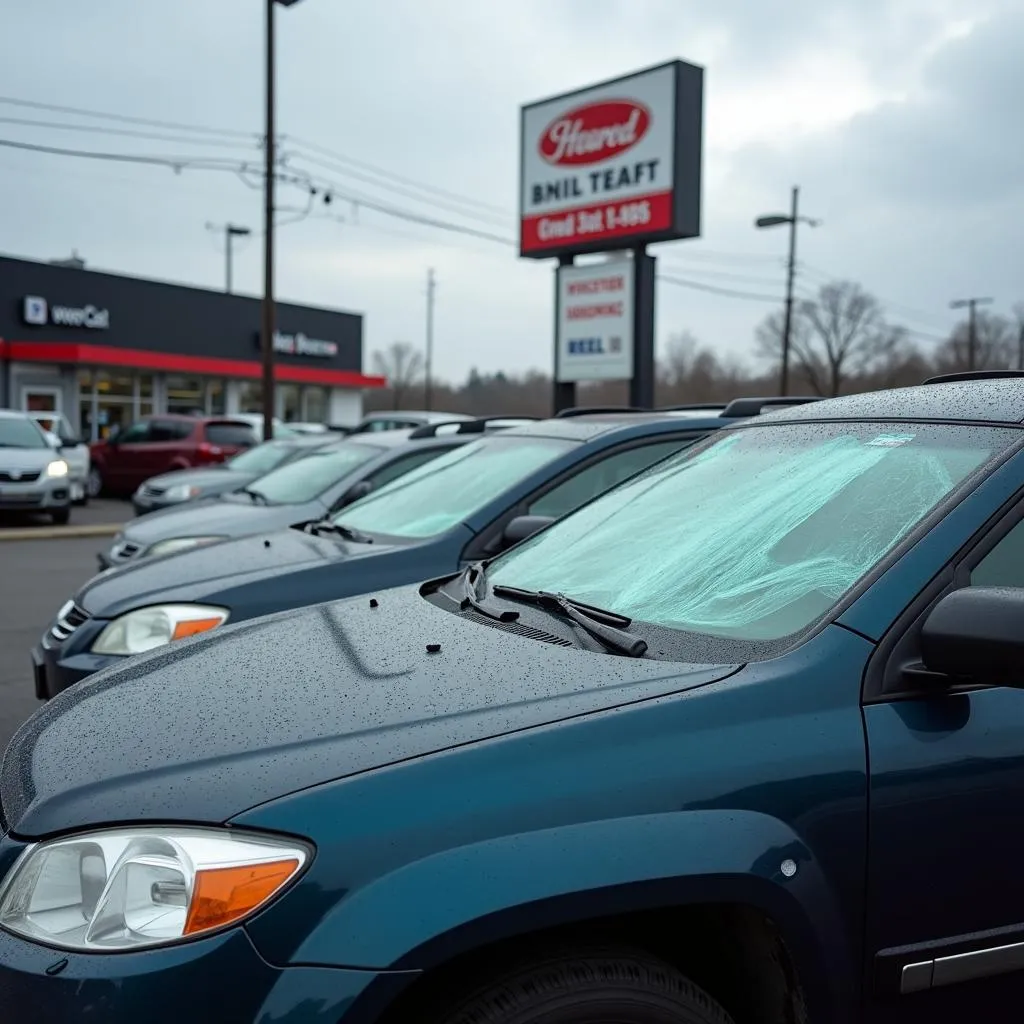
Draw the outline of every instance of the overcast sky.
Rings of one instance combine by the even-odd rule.
[[[754,326],[783,298],[785,231],[754,231],[754,217],[786,208],[791,185],[801,185],[803,211],[825,222],[800,234],[801,290],[806,293],[831,276],[858,279],[928,346],[953,323],[949,299],[990,295],[1004,312],[1024,296],[1024,139],[1020,111],[1024,88],[1024,2],[1020,0],[645,0],[382,0],[374,4],[307,0],[278,12],[278,125],[290,163],[323,176],[340,194],[514,240],[519,105],[677,57],[706,67],[704,235],[702,239],[657,246],[660,271],[747,298],[658,284],[658,345],[685,328],[721,353],[750,359]],[[279,231],[277,289],[280,298],[363,312],[367,354],[398,339],[423,344],[427,268],[437,274],[436,365],[440,376],[462,378],[468,370],[551,368],[552,264],[517,259],[516,248],[380,214],[340,199]],[[89,0],[37,0],[5,7],[0,96],[259,134],[262,123],[263,5],[257,0]],[[43,259],[79,251],[91,267],[213,287],[223,283],[223,244],[204,225],[228,220],[260,228],[260,194],[232,173],[136,166],[0,149],[0,251]],[[255,141],[211,135],[168,141],[4,123],[0,138],[97,151],[260,160]],[[0,117],[155,132],[144,127],[0,103]],[[258,237],[237,248],[235,289],[257,295],[262,278]],[[279,186],[278,203],[303,209],[307,200],[297,186]]]

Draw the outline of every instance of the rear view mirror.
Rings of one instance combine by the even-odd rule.
[[[513,518],[505,528],[502,537],[502,548],[508,548],[526,539],[555,521],[554,517],[531,515],[526,515]]]
[[[953,681],[1024,688],[1024,589],[969,587],[948,594],[935,605],[922,626],[920,642],[923,665],[927,671],[944,675]]]

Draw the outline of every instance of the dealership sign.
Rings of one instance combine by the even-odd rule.
[[[52,326],[101,330],[107,330],[110,326],[110,314],[108,309],[89,304],[82,306],[72,306],[52,304],[44,297],[31,295],[23,297],[22,318],[25,324],[32,326]]]
[[[577,92],[522,107],[521,118],[520,251],[523,256],[542,257],[625,248],[649,242],[700,236],[703,69],[677,61]]]
[[[273,350],[279,354],[306,356],[322,358],[334,358],[338,353],[339,347],[337,342],[328,340],[311,338],[300,332],[292,334],[275,331],[273,335]],[[262,338],[258,332],[254,336],[258,347]]]
[[[556,364],[556,380],[562,382],[630,379],[633,374],[633,354],[634,275],[631,258],[620,258],[596,264],[567,266],[558,268],[558,328]]]

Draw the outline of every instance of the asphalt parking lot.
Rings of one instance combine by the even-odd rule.
[[[60,607],[97,570],[96,553],[108,539],[102,536],[3,540],[5,531],[21,530],[36,527],[49,534],[47,520],[25,517],[4,517],[0,522],[0,751],[4,748],[16,728],[40,706],[34,695],[29,651]],[[72,512],[72,526],[122,522],[130,517],[130,506],[126,503],[103,500]]]

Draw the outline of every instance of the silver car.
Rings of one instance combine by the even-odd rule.
[[[0,511],[47,512],[56,524],[66,524],[70,518],[71,498],[68,463],[52,448],[45,431],[26,413],[0,410]]]
[[[49,411],[30,411],[26,414],[34,419],[47,433],[52,447],[59,449],[59,456],[67,462],[69,467],[69,485],[73,504],[84,505],[88,503],[88,483],[91,460],[89,447],[74,430],[65,416],[61,413]]]

